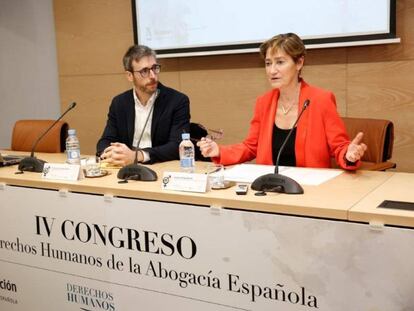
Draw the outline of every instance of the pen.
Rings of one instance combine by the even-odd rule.
[[[221,170],[221,169],[225,170],[225,167],[219,167],[210,172],[206,172],[205,174],[212,174],[217,172]]]

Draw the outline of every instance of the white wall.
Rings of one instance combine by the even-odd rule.
[[[52,0],[0,0],[0,138],[0,148],[9,148],[11,143],[11,136],[14,123],[19,119],[37,119],[58,118],[60,110],[57,63],[53,8]]]

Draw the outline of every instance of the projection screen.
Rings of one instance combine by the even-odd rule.
[[[132,0],[135,43],[147,45],[156,50],[160,57],[166,57],[253,52],[257,51],[260,43],[278,33],[294,32],[301,36],[308,48],[314,48],[371,44],[394,43],[400,41],[396,37],[395,22],[395,0],[303,0],[289,1],[267,0],[246,1],[240,0]]]

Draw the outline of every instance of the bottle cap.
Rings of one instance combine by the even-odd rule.
[[[69,129],[68,131],[68,135],[76,135],[76,130],[74,129]]]
[[[188,133],[182,133],[182,139],[190,139],[190,134]]]

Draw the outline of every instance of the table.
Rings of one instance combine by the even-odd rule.
[[[114,168],[109,176],[70,182],[44,180],[36,173],[14,174],[16,167],[0,168],[0,268],[6,289],[0,291],[0,306],[6,310],[47,309],[72,310],[135,310],[140,307],[146,310],[159,310],[169,308],[188,310],[311,310],[401,310],[413,307],[414,272],[411,267],[411,259],[414,254],[413,211],[375,209],[383,199],[400,200],[414,202],[414,196],[407,191],[413,180],[413,174],[389,172],[346,172],[319,186],[304,186],[305,194],[300,196],[271,193],[264,197],[255,196],[251,189],[246,196],[237,196],[232,188],[201,193],[186,193],[161,190],[161,181],[118,184]],[[179,171],[178,161],[151,165],[160,178],[165,171]],[[62,162],[63,155],[39,154],[39,158],[52,162]]]

